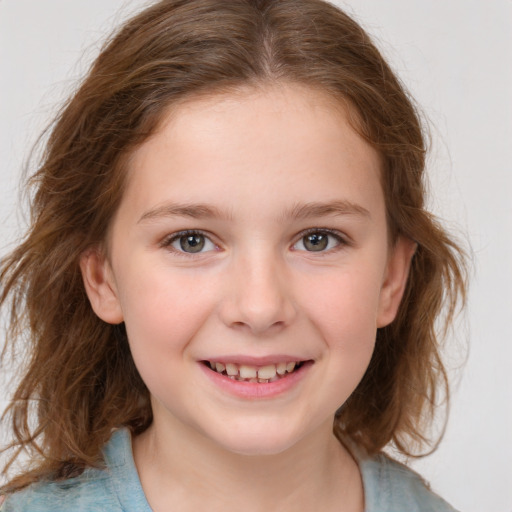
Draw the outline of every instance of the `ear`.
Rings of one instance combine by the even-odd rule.
[[[406,286],[412,259],[418,245],[407,237],[400,236],[390,251],[380,295],[378,312],[377,317],[377,328],[384,327],[390,324],[395,319]]]
[[[97,316],[104,321],[111,324],[120,324],[123,320],[123,316],[110,264],[100,248],[91,248],[82,254],[80,261],[80,266],[85,289],[92,307]]]

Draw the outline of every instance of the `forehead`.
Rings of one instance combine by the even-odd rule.
[[[329,131],[335,138],[341,125],[347,128],[344,135],[354,139],[361,139],[348,123],[357,119],[357,113],[344,98],[337,98],[320,89],[301,84],[281,83],[233,88],[213,94],[204,94],[188,98],[171,107],[165,114],[155,135],[157,137],[165,131],[167,135],[183,137],[180,143],[186,143],[184,133],[195,132],[205,137],[204,142],[208,141],[208,135],[216,136],[221,125],[226,136],[232,131],[230,140],[235,142],[244,136],[250,137],[253,144],[258,142],[270,149],[269,139],[273,137],[275,141],[281,144],[287,140],[292,143],[299,138],[311,142],[311,146],[323,138],[327,144],[332,137],[326,137]],[[283,128],[289,128],[284,134],[278,131]],[[278,133],[281,137],[275,138]]]
[[[246,88],[231,92],[191,99],[171,108],[166,114],[157,132],[131,155],[127,194],[135,205],[168,200],[198,201],[198,194],[210,194],[212,198],[221,197],[224,202],[230,202],[229,192],[246,195],[249,200],[258,193],[270,200],[274,194],[280,194],[283,202],[303,201],[306,195],[312,201],[336,200],[350,189],[353,200],[360,197],[381,195],[379,157],[375,150],[361,138],[351,126],[347,106],[323,92],[300,85],[290,84],[260,88]]]

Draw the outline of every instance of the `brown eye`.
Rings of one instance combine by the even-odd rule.
[[[325,250],[328,246],[329,240],[329,235],[325,233],[314,233],[306,235],[302,238],[304,246],[307,251],[321,251]]]

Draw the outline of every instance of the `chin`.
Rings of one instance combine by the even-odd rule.
[[[277,431],[272,432],[271,428],[263,429],[234,429],[225,436],[212,440],[223,449],[234,454],[245,456],[268,456],[277,455],[290,449],[300,441],[301,436],[283,431],[282,427]]]

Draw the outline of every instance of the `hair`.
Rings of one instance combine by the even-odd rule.
[[[24,449],[32,453],[32,464],[22,475],[12,479],[4,489],[15,490],[43,478],[58,479],[79,474],[84,468],[101,466],[101,449],[115,428],[127,427],[137,436],[153,422],[149,393],[133,363],[123,325],[109,325],[94,315],[85,292],[79,265],[80,256],[90,247],[101,245],[122,198],[128,160],[135,149],[155,133],[169,107],[200,95],[290,83],[321,90],[350,107],[352,127],[379,153],[382,161],[382,183],[392,239],[404,235],[417,243],[407,287],[395,322],[378,330],[375,351],[363,380],[334,417],[334,432],[341,440],[348,439],[373,455],[390,443],[405,455],[413,455],[429,441],[426,434],[441,396],[448,396],[448,378],[439,353],[444,332],[440,314],[448,326],[465,291],[464,253],[426,209],[424,176],[426,145],[421,119],[406,91],[363,29],[341,10],[321,0],[162,0],[130,19],[105,45],[80,86],[60,111],[48,135],[40,165],[29,181],[31,200],[31,226],[21,244],[0,262],[0,303],[11,308],[6,347],[23,346],[26,367],[3,418],[10,421],[14,441],[7,448],[12,452],[4,474]]]

